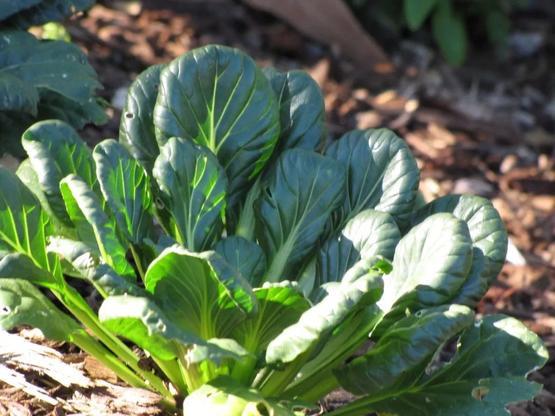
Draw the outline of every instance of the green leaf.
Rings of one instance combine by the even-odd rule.
[[[50,273],[44,269],[37,266],[27,254],[19,253],[11,253],[2,257],[0,261],[0,279],[6,279],[4,278],[26,280],[39,285],[52,288],[60,288],[60,282]]]
[[[141,165],[128,152],[123,146],[114,140],[105,140],[97,145],[94,150],[93,155],[96,165],[97,175],[103,195],[115,217],[118,228],[127,242],[138,246],[147,237],[152,224],[152,217],[150,210],[152,200],[150,190],[149,177]]]
[[[254,289],[254,294],[258,301],[258,312],[252,317],[239,323],[233,330],[233,337],[248,350],[257,354],[263,352],[271,341],[276,337],[287,327],[296,323],[300,317],[310,306],[309,302],[299,293],[294,289],[290,287],[277,284],[272,284],[261,288]]]
[[[77,175],[96,191],[100,192],[95,174],[94,160],[89,149],[70,125],[59,121],[49,120],[34,124],[23,134],[22,141],[23,146],[28,154],[33,168],[37,174],[40,185],[52,210],[58,219],[68,226],[72,225],[67,214],[60,190],[60,181],[69,174]]]
[[[109,330],[130,340],[156,357],[165,360],[169,360],[178,356],[178,349],[174,342],[174,340],[184,345],[191,345],[197,343],[204,343],[203,340],[194,335],[175,326],[172,322],[154,302],[148,298],[125,295],[123,296],[109,296],[102,304],[99,310],[99,319]]]
[[[241,275],[236,274],[219,255],[214,252],[195,253],[178,246],[173,246],[164,250],[150,265],[145,275],[145,287],[153,296],[156,301],[167,316],[175,325],[184,330],[189,331],[205,339],[228,335],[217,331],[224,318],[229,325],[223,326],[222,330],[229,331],[233,328],[232,320],[244,319],[246,313],[255,313],[256,302],[251,288]],[[225,316],[221,313],[225,308]]]
[[[60,21],[80,11],[84,11],[94,4],[94,0],[42,0],[31,7],[28,7],[16,14],[11,16],[7,23],[16,27],[23,29],[33,26],[42,24],[51,21]]]
[[[485,26],[489,42],[496,47],[504,47],[510,34],[511,25],[511,21],[508,15],[499,9],[495,9],[489,11],[485,17]]]
[[[76,275],[90,282],[104,297],[128,294],[135,296],[146,296],[147,292],[125,278],[119,275],[106,263],[102,263],[96,254],[92,252],[90,247],[81,242],[57,237],[51,237],[47,248],[49,252],[57,254],[60,259],[67,262],[73,270],[72,275]]]
[[[269,80],[278,100],[280,111],[280,135],[277,147],[280,151],[295,147],[316,150],[325,135],[325,129],[324,118],[325,114],[324,101],[321,91],[317,83],[305,71],[290,71],[283,73],[271,68],[266,68],[262,71]]]
[[[51,231],[46,213],[42,210],[39,202],[33,194],[21,181],[18,177],[3,167],[0,167],[0,210],[0,239],[13,251],[27,255],[36,266],[52,271],[56,266],[56,262],[48,258],[46,251],[46,237]]]
[[[227,181],[223,170],[214,156],[208,149],[194,144],[189,141],[176,138],[171,138],[162,146],[160,154],[156,160],[153,171],[153,175],[159,187],[159,198],[162,205],[161,212],[161,220],[166,229],[177,241],[191,250],[200,252],[211,247],[215,241],[220,238],[223,225],[222,221],[226,198]]]
[[[39,97],[38,90],[16,76],[9,73],[0,73],[0,96],[2,99],[0,102],[0,111],[5,111],[9,110],[25,112],[36,116]]]
[[[448,212],[467,223],[473,246],[473,260],[471,269],[463,285],[456,294],[452,302],[473,307],[478,303],[500,271],[505,261],[508,242],[508,236],[502,220],[490,201],[482,197],[469,195],[449,195],[433,201],[420,209],[414,214],[412,224],[418,224],[430,215],[439,212]]]
[[[86,124],[91,123],[98,125],[104,124],[108,119],[104,109],[106,105],[102,99],[97,97],[91,97],[86,101],[79,103],[63,96],[55,92],[46,90],[41,91],[37,117],[39,120],[56,119],[67,122],[77,129],[83,128]]]
[[[91,248],[97,248],[103,260],[119,274],[134,281],[135,275],[133,268],[126,260],[126,249],[120,242],[116,233],[116,225],[113,218],[108,217],[104,211],[97,196],[89,187],[86,182],[76,175],[69,175],[60,182],[60,188],[70,219],[74,223],[81,240]]]
[[[339,284],[333,288],[327,296],[317,304],[303,313],[297,322],[283,330],[279,335],[270,342],[266,351],[266,362],[273,365],[292,362],[300,357],[305,357],[328,338],[332,332],[344,319],[358,310],[374,303],[379,299],[382,293],[383,283],[379,273],[375,272],[370,272],[351,283]]]
[[[0,0],[0,20],[3,20],[9,17],[22,10],[32,7],[41,2],[43,0],[20,0],[16,1],[10,0]]]
[[[296,414],[281,404],[264,398],[261,393],[254,389],[245,387],[232,378],[222,377],[204,385],[187,396],[183,404],[183,415],[191,415],[206,414],[212,416],[264,416],[268,415],[275,416],[293,416]]]
[[[194,344],[189,351],[187,351],[186,359],[188,364],[197,364],[207,360],[210,360],[218,365],[222,364],[225,359],[241,360],[250,356],[250,353],[234,340],[225,338],[211,338],[203,344]]]
[[[159,94],[154,110],[154,122],[159,143],[163,144],[171,137],[180,137],[188,139],[205,146],[215,153],[229,180],[228,204],[233,207],[245,191],[252,178],[258,174],[270,157],[279,135],[279,108],[269,82],[251,58],[238,50],[220,46],[206,46],[192,51],[172,61],[161,73]]]
[[[472,243],[466,223],[447,213],[439,213],[430,216],[421,223],[413,228],[402,238],[397,247],[393,261],[393,271],[384,280],[384,293],[378,304],[384,311],[389,312],[392,308],[417,310],[421,308],[440,305],[450,300],[463,285],[472,264]]]
[[[292,149],[283,153],[277,162],[268,183],[263,185],[262,193],[256,206],[256,235],[268,259],[269,269],[265,276],[265,280],[275,282],[281,280],[294,280],[300,264],[311,250],[324,230],[325,225],[332,211],[342,202],[345,172],[342,166],[334,160],[303,149]]]
[[[136,78],[129,88],[126,103],[123,109],[120,123],[119,138],[120,142],[127,146],[134,157],[144,166],[147,171],[151,171],[155,160],[159,153],[159,149],[154,130],[153,117],[154,106],[156,102],[160,80],[160,73],[165,65],[152,65],[140,74]]]
[[[2,31],[0,38],[0,50],[3,58],[0,62],[0,72],[17,78],[39,91],[44,90],[53,91],[78,103],[84,103],[92,96],[95,90],[101,87],[94,70],[88,63],[84,54],[76,45],[62,41],[41,42],[25,31],[9,31]]]
[[[46,338],[57,341],[71,341],[73,332],[81,331],[80,326],[71,318],[60,310],[51,302],[31,283],[27,281],[18,279],[2,279],[0,281],[0,328],[8,330],[21,325],[29,325],[38,328],[42,331]]]
[[[338,140],[332,143],[325,154],[337,160],[348,169],[347,178],[347,195],[342,206],[335,214],[333,224],[335,229],[341,229],[346,222],[363,210],[371,208],[379,211],[386,212],[393,216],[401,227],[408,220],[416,197],[419,178],[419,171],[414,158],[405,142],[388,129],[370,129],[368,130],[355,130],[344,135]]]
[[[467,50],[467,36],[465,24],[463,18],[452,10],[451,2],[447,1],[443,1],[439,3],[432,17],[432,32],[435,40],[438,44],[442,54],[448,63],[457,66],[462,64],[466,58]]]
[[[438,349],[446,342],[473,323],[474,314],[468,307],[457,305],[451,305],[422,310],[395,323],[365,355],[356,358],[334,372],[342,387],[357,395],[379,396],[389,391],[401,391],[415,383],[420,377]]]
[[[361,259],[371,259],[380,256],[388,259],[392,259],[397,244],[401,237],[398,227],[390,215],[382,212],[371,210],[364,210],[347,222],[340,235],[327,240],[318,255],[316,263],[316,277],[315,286],[318,287],[325,283],[341,281],[346,272]]]
[[[502,416],[508,414],[506,407],[509,403],[531,399],[540,391],[541,385],[526,381],[526,376],[532,371],[542,366],[548,360],[548,354],[539,337],[531,332],[520,322],[515,319],[501,315],[487,316],[465,331],[459,341],[458,350],[450,362],[434,372],[428,373],[408,388],[395,390],[376,399],[372,396],[367,396],[346,406],[344,410],[350,415],[366,415],[369,411],[388,412],[396,414],[409,414],[417,416],[431,416],[447,414],[457,416]],[[383,374],[379,374],[378,384],[383,381]]]
[[[422,25],[428,16],[429,16],[439,0],[404,0],[404,14],[409,28],[413,31],[418,30]]]
[[[246,279],[253,288],[259,286],[261,279],[266,269],[266,258],[260,246],[256,243],[237,236],[231,236],[221,240],[215,245],[214,250],[224,258],[227,263]]]

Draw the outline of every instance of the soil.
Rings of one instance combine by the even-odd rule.
[[[530,376],[546,386],[533,402],[512,406],[512,414],[520,416],[555,416],[555,221],[555,70],[555,10],[548,2],[537,1],[539,8],[515,17],[513,32],[540,33],[542,44],[526,57],[516,47],[505,61],[495,61],[488,50],[474,51],[466,65],[457,69],[446,66],[431,47],[420,41],[403,41],[387,52],[396,66],[395,72],[383,75],[362,73],[335,49],[308,39],[280,20],[231,0],[192,1],[174,0],[162,2],[147,0],[142,2],[103,1],[69,24],[70,35],[87,53],[105,88],[100,93],[112,106],[108,109],[111,119],[105,126],[86,128],[85,135],[91,145],[106,137],[117,137],[121,104],[125,89],[138,73],[150,65],[165,62],[195,47],[210,43],[218,43],[241,48],[263,65],[271,65],[283,69],[304,68],[315,78],[324,92],[329,133],[333,138],[352,128],[391,127],[407,140],[422,170],[421,190],[427,199],[450,193],[470,192],[491,198],[507,225],[510,236],[510,260],[478,308],[479,313],[505,313],[521,319],[544,339],[552,358],[544,368]],[[38,408],[5,386],[0,388],[0,406],[10,400],[21,403],[33,414],[64,414],[57,408]],[[349,397],[337,392],[323,404],[331,408]]]

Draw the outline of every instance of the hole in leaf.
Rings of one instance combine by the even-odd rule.
[[[480,401],[484,399],[487,394],[488,394],[490,389],[488,387],[484,386],[478,386],[480,387],[476,387],[472,390],[471,394],[473,398]]]
[[[126,112],[125,115],[126,118],[128,119],[132,119],[134,118],[134,114],[130,112]]]
[[[0,314],[1,314],[5,315],[10,313],[11,312],[11,308],[5,305],[1,307],[0,308]]]
[[[256,404],[256,408],[260,415],[263,416],[268,416],[270,415],[269,411],[267,407],[263,402],[260,402]]]

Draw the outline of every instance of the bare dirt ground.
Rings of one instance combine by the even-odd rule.
[[[324,91],[329,132],[334,138],[350,129],[384,126],[395,129],[410,145],[422,170],[421,189],[427,199],[450,193],[470,192],[491,198],[507,225],[510,235],[510,263],[506,264],[497,283],[492,287],[479,307],[481,313],[501,312],[517,317],[542,336],[553,358],[555,353],[555,70],[555,6],[539,1],[543,8],[518,17],[514,22],[516,34],[532,30],[542,41],[535,50],[519,50],[518,37],[514,37],[513,54],[508,61],[497,63],[486,50],[475,54],[463,68],[454,69],[442,64],[433,50],[419,43],[405,41],[386,51],[397,65],[397,72],[387,75],[362,73],[336,50],[307,39],[283,22],[231,0],[193,1],[176,0],[161,2],[148,0],[141,3],[105,1],[71,23],[69,29],[73,39],[85,49],[105,88],[100,94],[111,104],[109,123],[99,128],[88,128],[85,135],[91,144],[107,137],[117,137],[121,103],[126,88],[138,73],[151,64],[166,62],[190,49],[209,43],[218,43],[241,48],[262,64],[284,69],[305,68],[316,79]],[[512,406],[512,414],[522,416],[555,416],[555,362],[552,358],[545,368],[530,376],[546,386],[536,401]],[[66,414],[63,406],[49,406],[0,384],[0,415],[5,410],[17,414]],[[69,393],[47,383],[44,388],[60,396]],[[329,399],[329,405],[346,398],[340,395]],[[16,402],[20,404],[18,412],[7,406]],[[91,400],[91,396],[85,390],[84,400]]]

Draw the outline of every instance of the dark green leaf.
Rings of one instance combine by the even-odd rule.
[[[48,339],[59,341],[70,341],[73,333],[81,330],[80,326],[71,318],[62,312],[28,281],[17,279],[0,279],[0,328],[8,330],[21,325],[29,325],[40,329]]]
[[[42,0],[38,3],[23,10],[16,14],[11,16],[7,23],[22,29],[52,21],[58,21],[63,20],[79,11],[83,11],[90,7],[94,4],[94,0]]]
[[[89,149],[70,125],[59,121],[49,120],[33,124],[23,135],[22,144],[28,154],[33,168],[37,174],[41,188],[45,195],[52,210],[58,219],[68,226],[72,225],[68,217],[60,191],[60,181],[69,174],[77,175],[96,191],[100,193],[95,174],[94,160]]]
[[[97,196],[81,178],[75,175],[69,175],[60,182],[61,192],[70,218],[76,228],[81,241],[92,248],[97,248],[103,260],[119,274],[133,280],[135,276],[133,268],[126,260],[126,249],[121,243],[116,233],[116,225],[113,218],[108,217],[104,211]]]
[[[271,68],[266,68],[263,72],[269,80],[278,100],[280,111],[280,135],[277,147],[279,151],[295,147],[315,150],[321,142],[325,135],[324,117],[325,113],[323,96],[317,83],[305,71],[291,71],[283,73]]]
[[[436,5],[440,0],[404,0],[404,14],[409,28],[414,31],[420,28],[428,16],[429,16]]]
[[[256,243],[237,236],[231,236],[221,240],[215,245],[214,250],[224,258],[230,266],[236,270],[254,287],[259,286],[262,277],[266,269],[266,258],[260,246]]]
[[[450,195],[435,200],[418,210],[413,217],[412,223],[417,224],[430,215],[439,212],[448,212],[467,223],[473,245],[473,258],[472,267],[463,285],[456,294],[452,302],[467,305],[473,307],[478,303],[500,271],[506,256],[508,237],[502,220],[490,201],[482,197],[469,195]]]
[[[94,150],[93,155],[96,165],[96,170],[101,189],[111,211],[115,217],[118,228],[127,242],[138,246],[147,237],[152,224],[152,217],[150,210],[152,201],[150,190],[149,178],[141,165],[128,152],[123,146],[114,140],[105,140],[97,145]]]
[[[246,192],[249,182],[263,167],[271,154],[279,135],[279,106],[268,81],[251,58],[238,50],[220,46],[209,46],[193,50],[171,62],[161,73],[159,94],[154,111],[154,122],[159,143],[163,144],[171,137],[180,137],[188,139],[205,146],[216,154],[229,179],[229,195],[228,204],[233,207],[241,195]]]
[[[432,17],[432,30],[435,41],[437,42],[444,58],[452,65],[461,65],[466,58],[467,50],[467,36],[465,24],[463,18],[452,10],[451,2],[442,0],[439,4]]]
[[[153,117],[154,106],[156,102],[160,80],[160,73],[165,65],[153,65],[138,75],[129,88],[126,103],[122,113],[119,134],[119,138],[120,142],[127,146],[134,157],[149,171],[152,169],[154,162],[159,153],[159,149],[154,130]]]
[[[35,88],[16,76],[9,73],[4,73],[0,72],[0,97],[3,97],[0,101],[0,111],[5,111],[9,110],[25,112],[36,116],[39,97],[37,89]]]
[[[422,310],[395,323],[366,354],[353,360],[343,367],[335,371],[335,375],[343,387],[354,394],[359,395],[379,396],[385,392],[401,391],[409,387],[421,377],[426,367],[438,349],[446,342],[473,323],[474,314],[468,307],[457,305],[451,305]]]
[[[347,222],[340,235],[332,238],[327,241],[319,252],[316,263],[316,277],[315,286],[318,287],[327,282],[340,281],[348,270],[361,259],[370,259],[380,256],[388,259],[392,259],[397,244],[401,237],[398,227],[391,216],[382,212],[371,210],[364,210]]]
[[[384,281],[384,293],[378,304],[385,312],[390,311],[394,307],[403,309],[408,308],[415,310],[425,307],[440,305],[450,300],[458,291],[466,279],[472,263],[472,243],[466,223],[447,213],[439,213],[430,216],[421,223],[413,228],[402,238],[397,247],[393,261],[393,270]]]
[[[345,177],[344,168],[334,160],[303,149],[294,149],[284,152],[278,160],[267,184],[263,185],[262,194],[256,206],[256,235],[268,259],[269,269],[265,276],[265,280],[276,282],[280,280],[294,280],[298,272],[299,265],[313,248],[323,231],[330,214],[342,202]]]
[[[405,142],[388,129],[371,129],[366,131],[357,130],[347,133],[338,140],[332,143],[326,151],[326,155],[332,157],[348,168],[347,181],[347,194],[342,207],[335,213],[334,228],[339,229],[351,218],[363,210],[370,208],[391,214],[401,226],[408,220],[415,200],[419,179],[419,171],[415,160]]]
[[[43,0],[20,0],[16,1],[12,0],[0,0],[0,20],[6,19],[8,17],[20,11],[28,8],[34,6]]]
[[[223,224],[222,219],[225,204],[227,181],[223,170],[214,156],[208,149],[194,144],[189,141],[176,138],[171,138],[162,146],[160,154],[156,160],[153,171],[153,175],[159,187],[159,197],[163,206],[161,210],[161,219],[168,233],[180,243],[193,251],[200,251],[209,249],[220,236]]]

